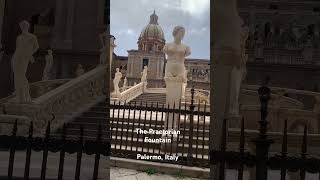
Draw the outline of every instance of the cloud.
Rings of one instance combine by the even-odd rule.
[[[121,55],[127,56],[127,50],[133,49],[137,49],[137,40],[143,28],[149,23],[150,17],[154,10],[155,10],[159,18],[159,22],[164,32],[167,42],[172,40],[172,31],[175,25],[183,25],[186,29],[185,43],[194,48],[191,58],[204,58],[209,59],[210,53],[209,49],[210,23],[210,0],[160,0],[156,1],[146,0],[111,0],[111,12],[110,16],[111,24],[111,33],[117,38],[116,41],[117,47],[115,51]]]

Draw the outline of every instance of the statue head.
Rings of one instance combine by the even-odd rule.
[[[29,30],[30,24],[25,20],[24,20],[20,22],[19,25],[22,32],[22,33],[26,33],[30,31]]]
[[[176,26],[174,29],[172,34],[173,34],[175,41],[181,41],[183,38],[185,34],[185,28],[181,26]]]
[[[118,68],[116,68],[116,72],[119,72],[120,69]]]
[[[147,69],[147,66],[144,66],[144,69]]]
[[[50,48],[48,51],[49,56],[50,54],[51,56],[53,52]]]

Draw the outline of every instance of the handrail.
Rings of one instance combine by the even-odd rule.
[[[37,133],[42,134],[48,122],[52,122],[51,123],[52,130],[61,127],[65,123],[75,117],[77,113],[85,111],[90,107],[105,97],[104,91],[107,72],[107,68],[104,66],[99,66],[94,69],[86,73],[81,76],[71,80],[66,83],[62,85],[57,87],[54,91],[50,91],[43,95],[33,100],[32,103],[26,104],[18,104],[9,102],[4,104],[6,110],[8,114],[13,115],[20,115],[29,117],[34,123],[34,128]],[[52,115],[55,115],[56,119],[52,120]]]
[[[131,87],[120,93],[120,94],[119,98],[114,98],[114,100],[124,102],[129,102],[137,97],[143,93],[145,89],[145,83],[143,82],[138,83],[140,84],[136,84],[136,85]]]

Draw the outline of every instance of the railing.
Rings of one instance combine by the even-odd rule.
[[[154,103],[150,104],[146,103],[123,104],[114,102],[111,106],[110,114],[111,118],[112,156],[116,156],[142,160],[147,160],[177,164],[208,167],[209,163],[208,159],[209,145],[208,137],[209,133],[208,127],[210,114],[204,104],[204,108],[196,107],[192,99],[190,106],[179,104],[171,106],[161,105]],[[177,157],[177,160],[165,159],[169,157]],[[168,127],[177,127],[172,129]],[[169,119],[173,120],[171,123]]]
[[[32,98],[37,98],[60,86],[66,83],[72,79],[56,79],[54,80],[49,80],[41,81],[33,83],[30,84],[30,93]]]
[[[287,97],[295,99],[303,103],[304,109],[307,110],[316,112],[320,112],[320,108],[316,105],[320,104],[320,99],[317,97],[320,97],[320,93],[318,92],[314,92],[310,91],[293,89],[277,87],[270,87],[271,91],[276,94],[280,94],[288,96]],[[253,90],[255,91],[260,87],[256,85],[245,85],[241,87],[244,89]]]
[[[16,151],[26,151],[26,155],[25,168],[23,179],[27,180],[30,178],[37,178],[30,176],[30,172],[32,153],[34,151],[38,152],[42,151],[43,154],[40,172],[41,171],[40,179],[45,180],[47,176],[47,169],[48,153],[51,152],[55,153],[60,152],[59,161],[59,166],[57,169],[58,173],[56,179],[60,180],[64,179],[64,168],[65,154],[67,153],[72,154],[77,153],[77,159],[75,167],[75,179],[78,180],[80,179],[82,162],[81,162],[83,154],[91,155],[95,154],[95,159],[94,163],[92,179],[97,180],[99,172],[99,163],[101,155],[106,156],[110,156],[110,142],[105,142],[101,140],[102,129],[100,124],[95,140],[84,140],[83,133],[84,129],[83,127],[79,128],[81,129],[78,139],[72,139],[68,138],[67,133],[67,129],[65,125],[63,126],[62,133],[60,138],[51,136],[51,132],[50,123],[47,125],[44,137],[34,137],[33,134],[34,128],[33,123],[30,124],[28,137],[21,136],[17,136],[18,124],[17,126],[17,120],[14,124],[12,131],[12,136],[4,135],[0,136],[0,146],[1,150],[5,150],[10,152],[8,169],[6,179],[10,180],[18,178],[14,174],[14,169],[15,157]],[[6,163],[2,158],[1,163]]]
[[[32,103],[28,104],[5,103],[5,108],[8,114],[13,115],[20,115],[29,117],[34,123],[34,129],[36,133],[43,134],[46,124],[51,121],[51,125],[54,130],[60,127],[69,120],[76,116],[75,112],[79,112],[87,110],[91,106],[105,97],[104,93],[105,89],[106,71],[106,66],[99,66],[92,70],[81,76],[70,81],[39,97],[34,99]],[[52,121],[52,114],[53,114],[57,117]]]
[[[244,118],[241,122],[241,129],[239,141],[239,151],[228,151],[227,146],[227,119],[223,123],[223,129],[220,150],[212,150],[210,153],[210,163],[216,166],[219,172],[219,176],[218,179],[223,180],[226,176],[226,169],[234,169],[238,171],[238,179],[241,180],[244,178],[244,171],[255,167],[255,171],[251,174],[258,180],[268,180],[268,170],[279,170],[279,175],[281,180],[285,180],[289,172],[299,172],[300,180],[306,179],[306,173],[320,173],[320,159],[316,157],[307,155],[308,139],[308,135],[307,126],[304,127],[303,136],[301,146],[301,153],[297,155],[289,154],[288,147],[288,130],[287,121],[285,121],[282,136],[282,143],[281,152],[277,153],[271,153],[270,148],[274,141],[267,133],[267,127],[269,123],[267,120],[268,110],[268,103],[270,99],[270,88],[264,86],[259,88],[259,92],[261,105],[260,113],[261,111],[261,119],[259,122],[259,133],[257,137],[250,140],[254,146],[255,152],[246,152],[246,146],[245,135]]]
[[[131,87],[120,93],[120,94],[119,98],[113,98],[114,101],[127,102],[129,102],[137,97],[143,93],[145,89],[145,83],[143,82],[140,83],[135,85]]]

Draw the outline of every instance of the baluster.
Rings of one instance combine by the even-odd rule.
[[[169,128],[169,114],[170,104],[168,103],[167,107],[166,120],[166,124],[165,122],[166,126],[166,130],[170,129]],[[167,151],[167,145],[166,140],[164,144],[165,154]],[[166,132],[165,139],[167,139],[168,135]]]
[[[203,120],[204,118],[203,123],[203,127],[202,131],[203,129],[202,135],[203,137],[202,142],[203,140],[202,145],[202,160],[204,160],[205,148],[205,132],[206,128],[205,130],[206,124],[206,115],[205,117],[206,111],[206,107],[207,103],[206,105],[207,102],[205,102],[204,106],[204,110],[203,113],[204,111]]]
[[[135,122],[136,118],[135,120],[137,106],[137,102],[135,100],[134,107],[134,112],[132,121],[133,123],[132,131],[131,136],[131,142],[130,147],[131,145],[130,150],[132,153],[133,143],[134,132],[135,126]]]
[[[84,130],[82,124],[80,127],[80,136],[78,144],[79,148],[77,154],[76,170],[75,175],[75,180],[79,180],[80,178],[81,162],[82,158],[83,146],[83,140]]]
[[[29,179],[30,166],[31,152],[31,148],[33,136],[33,122],[31,122],[29,127],[29,131],[28,142],[26,156],[26,161],[25,166],[24,179],[27,180]]]
[[[171,123],[172,127],[172,130],[175,130],[175,122],[174,124],[175,120],[175,102],[174,102],[173,106],[172,121],[172,125]],[[172,155],[173,151],[173,147],[174,137],[174,133],[172,133],[171,136],[170,151],[170,155]]]
[[[121,128],[120,132],[121,130],[120,135],[120,150],[122,150],[123,137],[124,125],[125,118],[125,114],[126,108],[125,110],[126,102],[125,100],[123,107],[122,116]]]
[[[158,118],[158,114],[159,110],[158,112],[159,108],[159,104],[157,101],[156,105],[156,109],[155,113],[156,115],[155,124],[155,128],[153,129],[157,130],[158,129],[157,126],[158,122],[157,124]],[[153,148],[152,153],[155,154],[155,150],[156,146],[153,146]],[[156,135],[157,137],[156,133],[154,133],[153,138],[156,139]]]
[[[200,113],[199,115],[200,109],[200,98],[198,102],[198,107],[197,112],[198,110],[197,121],[197,129],[196,144],[196,160],[198,157],[198,146],[199,136],[199,132],[200,118]]]
[[[149,129],[152,129],[151,125],[152,127],[152,121],[153,109],[154,107],[152,106],[154,106],[152,101],[151,105],[150,110],[151,108],[150,112],[150,116],[149,120],[150,124],[149,125]],[[148,143],[147,146],[147,151],[149,154],[149,151],[151,143]]]
[[[45,180],[46,179],[46,175],[47,161],[48,153],[48,149],[50,134],[50,122],[48,122],[48,123],[45,136],[44,142],[43,157],[42,161],[41,176],[41,180]]]
[[[125,151],[127,151],[128,145],[128,137],[129,139],[128,135],[129,137],[128,131],[129,133],[129,129],[130,125],[129,127],[130,122],[131,108],[131,106],[129,106],[128,110],[129,108],[127,119],[127,126],[126,130],[127,128],[126,135],[126,140],[125,147]],[[133,127],[130,129],[134,129],[134,125]],[[131,140],[132,142],[132,139]]]
[[[93,180],[97,180],[98,179],[99,163],[100,159],[101,145],[102,128],[102,127],[101,123],[99,123],[99,126],[96,140],[96,144],[98,147],[95,157],[94,169],[93,176]]]
[[[188,158],[188,164],[191,164],[193,158],[192,153],[193,137],[193,133],[194,117],[194,107],[195,109],[194,102],[194,95],[195,91],[193,87],[191,90],[191,97],[190,114],[189,131],[189,141],[188,146],[189,144],[188,151],[188,155],[187,160]]]
[[[65,157],[65,153],[66,137],[66,124],[64,123],[62,131],[62,135],[61,136],[62,142],[60,154],[59,164],[58,179],[58,180],[62,180],[63,178],[64,162]]]
[[[307,154],[307,126],[305,126],[304,131],[303,140],[301,150],[301,157],[303,160],[305,162]],[[300,180],[305,180],[306,171],[303,167],[301,170],[300,168]]]
[[[184,117],[184,123],[183,128],[184,126],[183,131],[183,137],[182,142],[183,140],[182,145],[182,157],[184,158],[185,145],[185,141],[186,129],[186,124],[187,110],[187,104],[185,101],[184,112],[185,110]]]
[[[161,121],[160,119],[161,124],[160,127],[162,131],[165,125],[164,112],[165,106],[166,105],[162,104],[161,111]],[[161,147],[158,152],[159,154],[160,156],[161,154]]]
[[[16,119],[12,130],[12,134],[11,136],[12,140],[10,146],[10,154],[9,158],[8,175],[8,179],[11,180],[13,175],[13,170],[14,162],[16,147],[16,142],[17,126],[17,121]]]
[[[116,101],[114,101],[113,104],[112,113],[112,117],[110,118],[111,128],[110,127],[111,131],[111,135],[110,133],[111,138],[110,139],[112,145],[113,142],[113,138],[112,137],[114,124],[115,120],[114,122],[115,118],[115,113],[116,105]],[[114,141],[115,148],[116,150],[116,147],[117,143],[115,142]]]
[[[141,100],[140,105],[139,109],[140,107],[139,111],[138,126],[139,130],[140,129],[141,121],[142,107],[142,101]],[[139,138],[140,134],[141,133],[137,132],[136,147],[136,152],[138,152],[139,144]]]
[[[223,155],[226,151],[226,139],[227,141],[226,137],[227,129],[226,123],[227,125],[226,121],[228,120],[224,119],[223,124],[223,128],[221,140],[221,153],[223,153]],[[219,169],[219,173],[220,175],[219,180],[225,180],[225,162],[224,159],[221,163],[220,161]]]
[[[148,104],[146,101],[145,106],[144,121],[144,123],[143,130],[146,130],[147,116],[147,110]],[[144,132],[143,137],[142,144],[142,148],[141,152],[144,152],[144,148],[145,142],[144,140],[146,135]]]
[[[286,180],[286,172],[287,170],[285,166],[285,162],[287,158],[287,120],[285,120],[284,125],[283,135],[282,146],[282,150],[281,155],[282,159],[281,168],[281,180]]]
[[[117,150],[118,138],[118,132],[120,117],[120,110],[121,110],[120,106],[120,102],[119,100],[118,106],[117,110],[118,108],[117,119],[116,125],[115,140],[115,150],[114,148],[115,154]]]
[[[180,127],[181,115],[181,100],[180,98],[179,105],[179,112],[177,120],[177,130],[180,131]],[[180,141],[180,135],[178,132],[177,136],[176,149],[176,155],[178,158],[178,148]]]
[[[241,157],[240,168],[238,170],[238,180],[243,180],[243,176],[244,166],[243,162],[244,156],[245,139],[245,135],[244,128],[245,130],[244,123],[244,117],[242,117],[241,124],[240,142],[239,146],[240,156]]]

